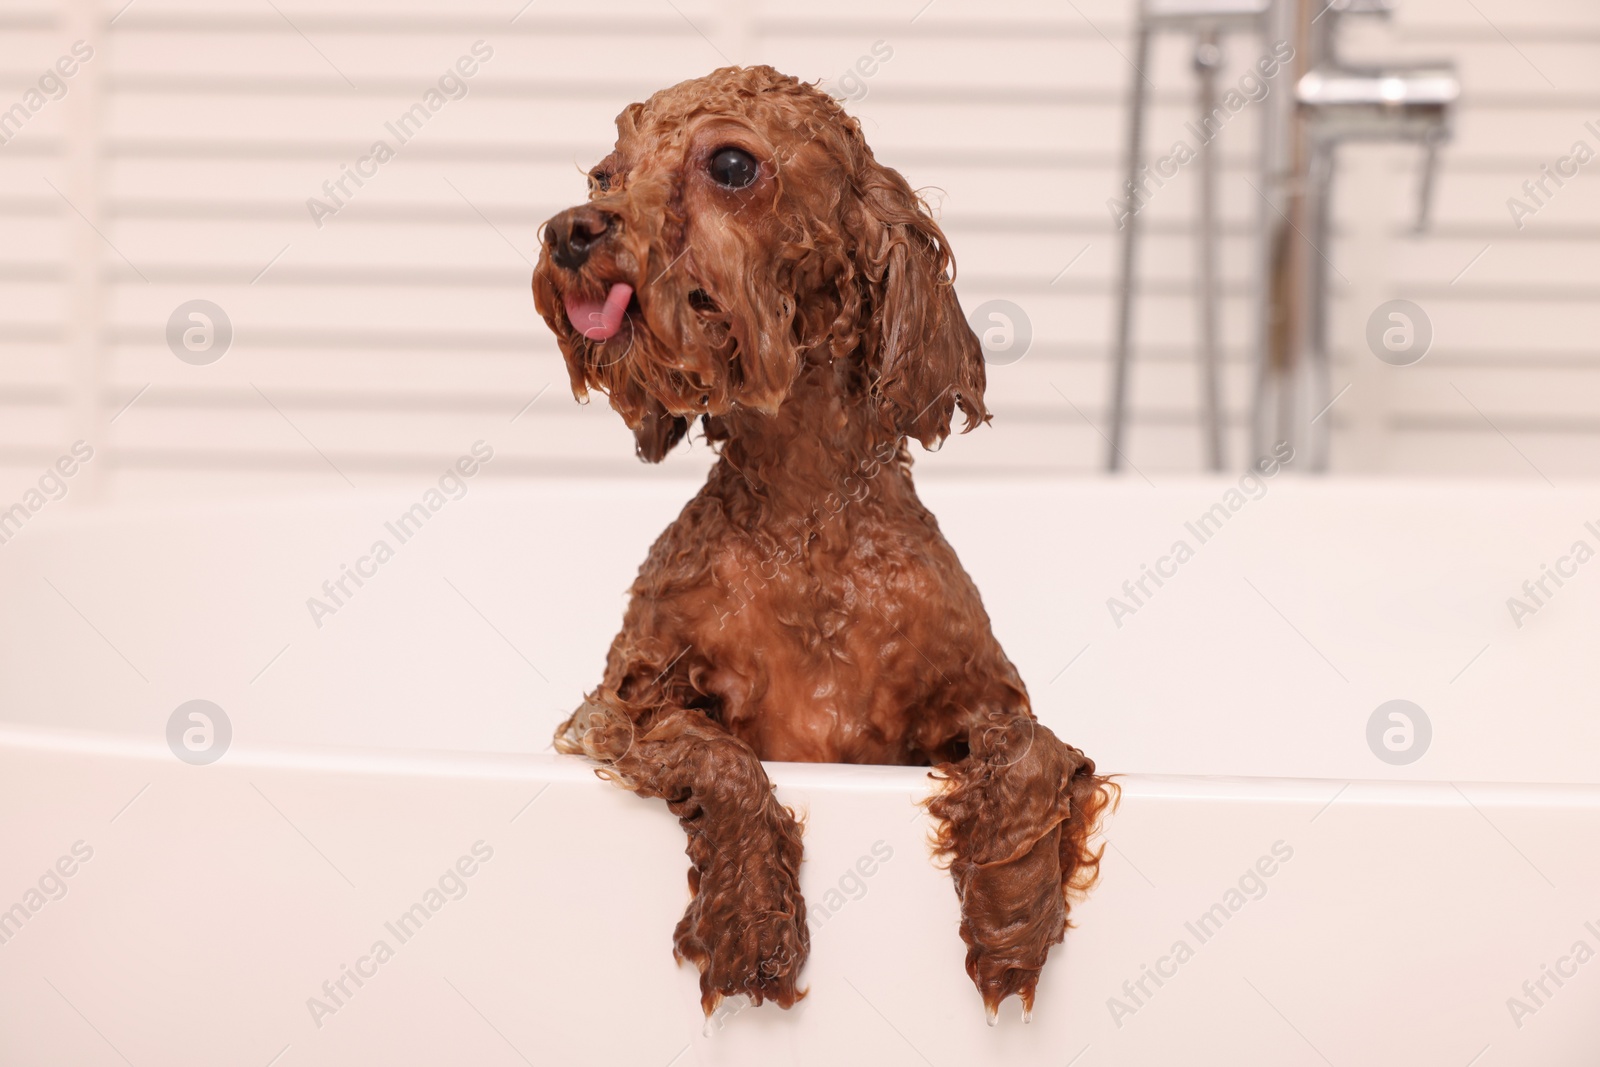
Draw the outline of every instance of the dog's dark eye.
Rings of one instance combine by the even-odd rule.
[[[748,153],[740,149],[729,147],[717,151],[711,158],[708,169],[711,176],[718,184],[731,189],[742,189],[753,183],[758,174],[759,167],[755,159]]]
[[[602,171],[594,171],[589,176],[590,189],[603,192],[609,191],[611,184],[611,176],[608,172]]]

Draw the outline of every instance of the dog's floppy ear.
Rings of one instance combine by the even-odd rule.
[[[862,330],[869,385],[895,429],[933,450],[948,435],[954,410],[958,405],[965,416],[964,432],[989,419],[983,400],[986,378],[980,342],[966,322],[954,290],[954,262],[942,231],[902,176],[872,159],[863,142],[864,161],[856,170],[854,196],[845,196],[844,221],[853,244],[854,283],[865,288]]]

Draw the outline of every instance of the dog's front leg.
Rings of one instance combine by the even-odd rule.
[[[688,835],[690,903],[675,932],[675,957],[693,961],[700,970],[701,1007],[709,1017],[723,997],[744,994],[757,1004],[770,999],[787,1009],[804,995],[796,981],[809,952],[809,935],[798,876],[802,857],[801,828],[790,810],[779,804],[755,751],[695,709],[667,708],[633,719],[598,695],[581,707],[556,736],[563,751],[581,752],[602,763],[599,772],[642,795],[663,798]]]
[[[1031,1014],[1036,986],[1050,947],[1062,941],[1068,925],[1069,891],[1085,891],[1094,880],[1100,857],[1087,843],[1116,788],[1095,775],[1094,763],[1033,719],[1027,709],[990,709],[974,716],[967,729],[967,758],[937,767],[946,784],[927,804],[930,814],[942,821],[936,838],[940,855],[948,861],[961,909],[960,933],[968,948],[965,967],[983,999],[992,1026],[1002,1000],[1014,993],[1022,998],[1025,1019]]]

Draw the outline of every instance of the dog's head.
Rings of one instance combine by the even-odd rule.
[[[536,307],[558,338],[576,396],[602,389],[636,434],[640,457],[657,462],[684,436],[693,417],[719,419],[741,410],[775,415],[807,364],[835,364],[840,387],[862,393],[885,431],[935,446],[949,433],[953,409],[959,405],[969,429],[986,419],[982,351],[954,296],[953,261],[943,233],[900,174],[877,163],[856,122],[827,94],[767,67],[726,68],[666,90],[620,113],[615,150],[589,172],[590,200],[545,222],[533,286]]]

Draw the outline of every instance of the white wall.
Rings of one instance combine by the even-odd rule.
[[[954,442],[921,468],[936,475],[1038,468],[1092,472],[1101,457],[1115,246],[1106,200],[1116,190],[1131,4],[1116,0],[994,5],[955,0],[760,5],[754,0],[661,0],[471,4],[345,0],[335,5],[151,0],[17,0],[0,9],[0,108],[10,107],[79,38],[96,54],[0,153],[0,499],[10,502],[76,437],[98,449],[72,500],[346,489],[427,475],[480,437],[496,445],[495,475],[636,473],[630,439],[604,404],[578,409],[527,290],[538,222],[582,196],[581,169],[605,152],[615,112],[654,89],[729,61],[771,63],[805,78],[835,78],[880,39],[895,50],[854,104],[879,154],[920,186],[938,186],[967,306],[1002,295],[1028,310],[1037,340],[1023,361],[990,370],[994,427]],[[1355,382],[1335,408],[1334,470],[1561,480],[1600,472],[1600,352],[1596,352],[1600,178],[1586,170],[1518,231],[1505,200],[1581,138],[1600,148],[1582,122],[1600,118],[1600,10],[1579,0],[1403,0],[1395,24],[1357,29],[1353,54],[1456,57],[1466,86],[1456,140],[1444,153],[1435,228],[1421,239],[1408,234],[1416,156],[1405,149],[1362,149],[1350,155],[1331,258],[1349,280],[1337,303],[1335,388]],[[1149,207],[1131,459],[1154,476],[1198,469],[1189,230],[1194,178],[1185,173]],[[316,227],[304,203],[480,38],[495,57],[337,216]],[[1243,119],[1227,132],[1227,401],[1239,458],[1250,330],[1246,235],[1257,211],[1246,168],[1254,123]],[[1360,340],[1367,312],[1392,295],[1418,301],[1436,325],[1434,352],[1413,368],[1379,366]],[[229,353],[210,367],[179,363],[162,340],[167,316],[194,297],[222,305],[237,331]],[[1169,39],[1157,50],[1151,147],[1169,144],[1190,106],[1187,44]],[[1262,45],[1240,38],[1229,47],[1235,66],[1254,60]],[[670,461],[688,469],[708,462],[700,446]]]

